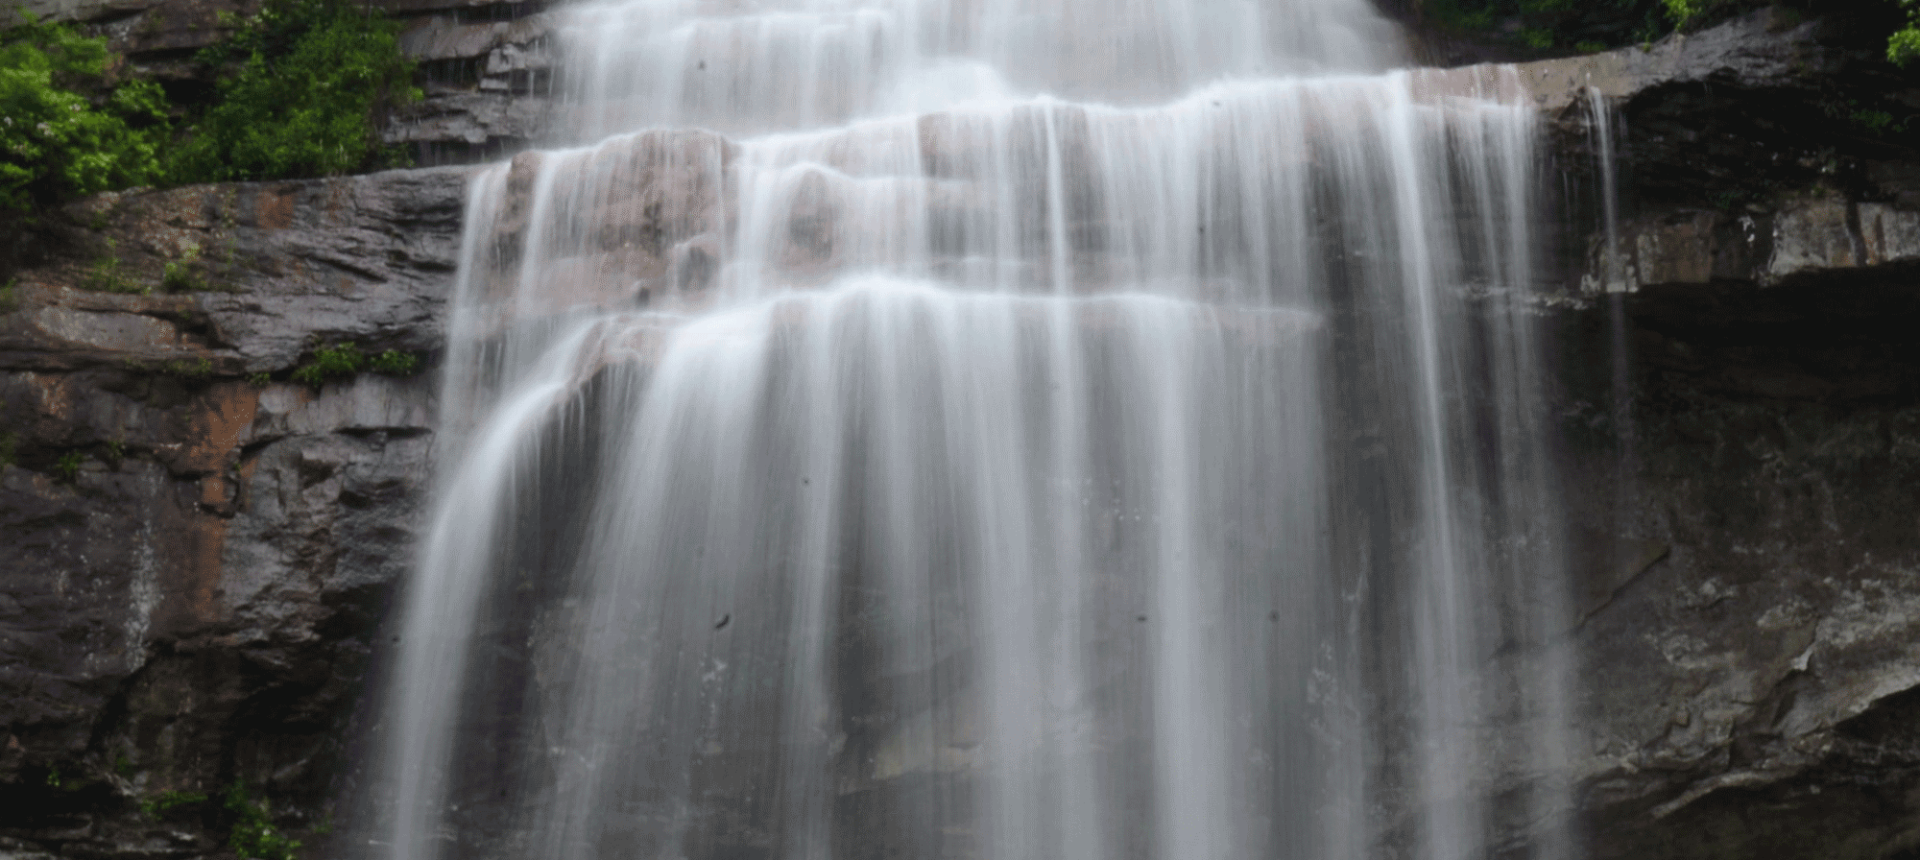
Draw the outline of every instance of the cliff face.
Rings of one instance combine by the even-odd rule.
[[[54,265],[17,275],[0,329],[0,541],[7,558],[0,610],[0,797],[1,850],[30,847],[67,856],[207,854],[220,850],[220,801],[185,803],[167,815],[141,814],[139,804],[219,792],[237,782],[273,792],[290,826],[323,824],[372,639],[411,549],[432,446],[433,379],[363,374],[317,388],[285,380],[314,349],[350,342],[368,350],[435,351],[458,244],[465,173],[442,169],[313,182],[191,188],[95,198],[64,212],[50,238],[66,249]],[[194,292],[161,293],[167,267],[196,256]],[[153,295],[92,291],[103,278]]]
[[[1860,55],[1845,31],[1763,15],[1653,49],[1527,65],[1521,72],[1549,119],[1561,219],[1544,317],[1556,348],[1579,603],[1565,640],[1582,656],[1583,726],[1576,768],[1584,837],[1595,857],[1899,857],[1920,841],[1920,503],[1920,303],[1911,286],[1920,269],[1920,156],[1833,118],[1834,93],[1848,87],[1911,96]],[[434,168],[336,180],[203,187],[92,198],[55,218],[42,257],[0,301],[0,682],[0,856],[201,856],[217,854],[232,811],[179,793],[217,793],[238,782],[272,799],[278,825],[322,846],[335,801],[351,792],[345,749],[386,608],[413,546],[433,449],[433,377],[360,374],[316,387],[290,378],[317,350],[343,344],[436,357],[457,252],[466,168]],[[491,156],[532,140],[545,112],[544,18],[523,6],[388,5],[418,18],[407,42],[437,79],[429,101],[388,133],[450,162]],[[162,38],[187,6],[129,3],[58,8],[124,29],[135,61],[161,66],[194,46]],[[1600,213],[1589,85],[1620,115],[1621,220],[1610,258]],[[1470,72],[1433,75],[1436,87],[1469,86]],[[1517,826],[1505,846],[1520,857],[1527,833]]]

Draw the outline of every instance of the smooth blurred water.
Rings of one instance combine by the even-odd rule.
[[[1570,853],[1562,828],[1565,675],[1555,660],[1502,661],[1560,631],[1559,517],[1526,297],[1534,275],[1536,121],[1510,73],[1486,69],[1474,94],[1401,70],[1397,33],[1360,0],[629,0],[564,7],[562,84],[580,148],[523,154],[474,180],[450,339],[437,518],[407,596],[366,841],[380,857],[990,858],[1000,860],[1483,857],[1521,821],[1541,858]]]

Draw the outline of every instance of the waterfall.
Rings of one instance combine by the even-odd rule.
[[[996,860],[1475,858],[1524,843],[1536,858],[1572,856],[1562,819],[1568,726],[1559,514],[1531,306],[1540,165],[1535,117],[1511,72],[1483,69],[1477,93],[1404,69],[1397,33],[1361,0],[609,0],[560,8],[564,148],[524,153],[474,179],[450,331],[436,516],[405,597],[363,829],[368,856],[387,858],[990,858]]]

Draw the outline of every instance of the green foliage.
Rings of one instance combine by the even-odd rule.
[[[106,446],[109,458],[117,463],[125,459],[125,448],[124,441],[116,439],[107,442]],[[116,771],[126,775],[131,773],[132,763],[124,754],[116,758]]]
[[[84,453],[76,450],[67,452],[58,458],[54,465],[55,474],[62,480],[69,483],[74,482],[86,458]],[[50,779],[57,779],[57,769]]]
[[[219,100],[195,125],[190,140],[178,151],[173,167],[178,181],[249,180],[336,175],[395,163],[399,158],[380,144],[375,127],[384,113],[421,96],[411,83],[413,64],[398,48],[398,24],[344,0],[268,0],[259,13],[244,21],[233,37],[202,52],[201,60],[230,68],[219,86]]]
[[[415,353],[392,350],[386,350],[374,357],[370,363],[369,369],[374,372],[390,376],[409,376],[417,372],[420,360]]]
[[[213,372],[213,365],[209,358],[203,357],[195,360],[181,359],[170,360],[161,367],[161,372],[169,375],[187,379],[205,379],[211,376]]]
[[[1912,125],[1914,117],[1910,114],[1904,119],[1900,119],[1887,109],[1888,104],[1873,100],[1869,95],[1869,104],[1863,104],[1860,98],[1845,98],[1836,94],[1823,99],[1819,104],[1821,110],[1828,118],[1846,123],[1856,133],[1869,137],[1887,137],[1905,134]]]
[[[1423,0],[1415,4],[1424,19],[1444,29],[1491,41],[1504,41],[1534,53],[1569,47],[1581,52],[1595,52],[1664,35],[1670,28],[1664,13],[1663,0]]]
[[[272,821],[270,807],[264,799],[255,799],[250,796],[243,783],[237,782],[226,792],[225,809],[237,816],[227,843],[239,857],[257,860],[296,860],[301,843],[281,833]]]
[[[166,99],[158,85],[149,81],[112,82],[109,77],[110,57],[104,38],[83,38],[64,25],[42,23],[22,9],[23,23],[0,32],[0,208],[24,211],[70,196],[158,181],[162,175],[161,153],[170,133]]]
[[[205,290],[208,284],[192,270],[190,263],[183,261],[167,261],[163,266],[162,287],[166,292],[185,292]]]
[[[247,378],[248,383],[257,388],[263,388],[271,384],[271,373],[263,371],[249,375]]]
[[[316,349],[312,361],[296,369],[290,376],[294,380],[317,388],[330,379],[351,377],[362,369],[366,361],[366,357],[353,342],[348,341],[329,348]]]
[[[175,809],[203,804],[209,799],[205,793],[168,791],[140,800],[140,807],[143,817],[152,821],[158,821]]]
[[[1887,50],[1887,58],[1895,64],[1903,67],[1920,55],[1920,26],[1910,24],[1890,35]]]
[[[168,261],[163,265],[162,288],[168,292],[184,292],[208,290],[208,283],[196,273],[194,266],[200,255],[200,248],[196,245],[190,245],[178,259]]]
[[[1907,19],[1906,25],[1889,36],[1887,51],[1887,59],[1898,66],[1905,67],[1916,58],[1920,56],[1920,0],[1899,0],[1899,4]]]
[[[122,270],[122,263],[115,252],[116,244],[114,240],[107,239],[107,253],[95,260],[81,284],[81,288],[98,291],[120,293],[145,294],[150,291],[147,287],[138,283],[124,274]]]
[[[0,285],[0,314],[10,313],[18,309],[19,303],[17,292],[18,277],[8,279],[4,285]]]

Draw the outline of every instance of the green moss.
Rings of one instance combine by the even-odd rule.
[[[142,799],[139,805],[143,817],[152,821],[159,821],[172,811],[188,807],[196,806],[206,803],[209,798],[205,793],[169,791],[153,795]]]
[[[171,360],[162,365],[160,369],[162,373],[172,376],[188,379],[199,380],[211,377],[214,368],[210,359],[204,357],[196,359],[179,359]]]
[[[248,383],[257,388],[264,388],[271,384],[272,379],[270,373],[264,371],[249,375],[247,378]]]
[[[0,314],[11,313],[19,308],[19,301],[17,292],[18,278],[16,277],[8,280],[0,289]]]
[[[17,459],[18,437],[14,432],[10,431],[0,432],[0,467],[16,465]]]

